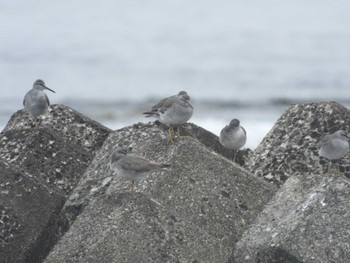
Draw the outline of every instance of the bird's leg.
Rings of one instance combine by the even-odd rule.
[[[180,130],[179,126],[176,126],[177,132],[177,137],[180,138]]]
[[[172,126],[169,126],[169,134],[168,141],[169,143],[173,143],[174,141],[174,130]]]
[[[339,167],[340,169],[340,163],[341,163],[339,159],[338,161],[338,165],[336,169],[334,170],[332,170],[332,160],[329,160],[327,173],[328,175],[332,175],[332,172],[336,174],[335,175],[339,176],[340,175],[341,175],[340,171]]]
[[[236,160],[236,155],[237,151],[234,151],[233,157],[233,161],[235,164]]]
[[[339,158],[338,162],[337,171],[337,175],[340,176],[342,175],[340,171],[341,161]]]
[[[31,127],[32,128],[37,128],[37,119],[35,116],[32,120]]]
[[[39,117],[35,117],[34,120],[33,127],[35,128],[39,128],[40,126],[40,121]]]
[[[38,119],[38,124],[37,122],[38,127],[42,127],[44,122],[44,119],[39,116]]]
[[[328,167],[327,174],[330,175],[331,175],[331,160],[330,159],[328,163]]]
[[[135,192],[135,184],[134,180],[132,180],[132,184],[130,190],[129,188],[129,192]]]
[[[329,159],[328,164],[327,174],[331,175],[330,174],[330,168],[331,164],[330,166],[331,162]]]
[[[35,117],[33,123],[33,127],[35,128],[39,128],[43,126],[44,119],[39,116],[37,117]]]

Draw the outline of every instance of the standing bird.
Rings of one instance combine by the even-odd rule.
[[[191,118],[193,114],[193,108],[191,104],[191,100],[189,95],[184,91],[180,91],[178,94],[161,100],[159,103],[152,107],[150,111],[142,113],[149,117],[155,117],[155,118],[169,127],[169,142],[173,142],[176,135],[174,131],[173,126],[177,126],[177,136],[180,137],[179,130],[178,126],[183,124],[187,122]]]
[[[127,155],[125,148],[117,148],[117,150],[112,153],[110,161],[110,166],[111,170],[115,172],[119,176],[125,179],[132,181],[132,185],[129,191],[134,193],[135,189],[135,183],[139,182],[142,178],[150,174],[150,173],[164,169],[171,165],[158,164],[138,156],[133,156]]]
[[[323,136],[317,145],[319,155],[328,159],[329,160],[328,167],[328,174],[330,174],[331,170],[331,161],[334,160],[340,159],[346,155],[349,151],[349,141],[350,139],[348,133],[343,130],[339,130],[334,133],[329,135],[327,135]],[[339,167],[337,168],[338,172],[339,172]]]
[[[26,111],[34,117],[34,119],[37,119],[38,117],[47,113],[50,103],[48,97],[42,90],[46,89],[54,93],[56,92],[50,89],[51,88],[46,87],[44,81],[40,79],[39,79],[34,82],[33,87],[30,91],[28,91],[24,98],[23,102],[23,106],[24,106]],[[40,123],[40,120],[39,122],[34,125],[38,127]]]
[[[232,119],[231,122],[222,129],[220,134],[219,141],[223,146],[231,150],[235,150],[233,159],[234,163],[235,161],[236,154],[238,150],[239,149],[245,145],[247,138],[246,134],[246,130],[242,127],[240,125],[240,121],[237,119]]]

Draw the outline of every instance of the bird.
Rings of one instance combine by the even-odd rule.
[[[130,187],[129,192],[135,192],[135,183],[137,183],[146,176],[154,172],[162,170],[166,170],[171,165],[164,164],[160,164],[153,162],[141,157],[133,155],[127,155],[126,148],[118,147],[112,154],[110,160],[110,169],[116,173],[118,177],[119,176],[127,180],[131,180],[132,182],[131,189]]]
[[[328,167],[328,174],[330,174],[331,170],[331,164],[332,160],[338,160],[345,156],[349,151],[350,147],[349,142],[350,138],[348,133],[343,130],[339,130],[331,134],[326,135],[321,138],[321,139],[317,144],[318,153],[320,156],[325,158],[329,160]],[[338,174],[339,172],[339,166],[338,168]]]
[[[27,92],[25,96],[23,101],[23,105],[26,111],[36,120],[38,117],[47,113],[50,103],[48,97],[44,91],[42,91],[46,89],[54,93],[56,92],[46,86],[44,81],[40,79],[39,79],[34,82],[33,87],[32,89]],[[35,126],[38,127],[40,123],[40,121],[37,123],[35,123]]]
[[[239,149],[245,145],[247,138],[246,130],[241,126],[240,125],[240,121],[237,119],[232,119],[229,124],[230,125],[227,125],[221,130],[219,140],[220,144],[226,148],[231,149],[229,150],[234,150],[234,155],[233,160],[235,163],[236,152],[237,154],[238,148]]]
[[[172,143],[176,136],[173,126],[177,127],[177,136],[180,137],[179,127],[178,126],[183,124],[187,122],[191,118],[193,114],[193,107],[191,104],[191,100],[189,96],[186,91],[181,91],[177,94],[163,99],[157,104],[152,107],[151,110],[143,113],[147,116],[144,117],[155,117],[159,121],[169,127],[169,136],[168,141]]]

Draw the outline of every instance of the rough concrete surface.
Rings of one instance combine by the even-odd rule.
[[[317,174],[306,176],[302,175],[290,177],[276,195],[268,204],[257,220],[249,229],[239,241],[230,262],[255,263],[285,262],[332,263],[347,263],[350,259],[350,180],[343,176],[328,176]]]
[[[101,125],[68,107],[61,105],[53,105],[42,126],[38,128],[30,127],[33,121],[29,114],[22,110],[16,112],[11,118],[5,129],[0,134],[0,156],[9,162],[16,164],[42,180],[50,186],[67,194],[73,189],[83,173],[92,160],[96,152],[102,145],[111,130]]]
[[[192,123],[186,123],[180,127],[180,132],[181,134],[195,138],[204,145],[218,153],[226,157],[232,161],[234,156],[235,151],[227,149],[220,144],[218,136],[204,129],[203,128]],[[237,151],[235,160],[239,165],[243,166],[249,159],[252,152],[249,148],[244,148]]]
[[[310,174],[321,173],[327,169],[328,160],[324,158],[319,157],[316,146],[318,142],[323,135],[332,133],[338,130],[343,129],[350,132],[350,111],[343,106],[335,102],[323,102],[319,103],[308,103],[291,105],[277,121],[271,130],[254,152],[245,166],[246,169],[252,172],[257,176],[262,177],[268,181],[280,186],[292,175],[299,174],[305,175]],[[341,171],[350,179],[350,163],[349,158],[344,158],[340,161],[341,165]]]
[[[67,139],[67,141],[74,145],[78,145],[86,151],[92,154],[101,147],[111,130],[108,128],[67,106],[59,104],[54,104],[49,107],[49,113],[44,118],[41,128],[52,130],[58,133],[63,137]],[[33,119],[25,110],[20,110],[15,113],[12,116],[2,133],[5,133],[9,130],[15,130],[32,129]]]
[[[15,113],[0,136],[0,257],[3,262],[40,262],[48,255],[44,262],[221,262],[275,263],[280,262],[333,263],[348,263],[350,256],[349,214],[350,208],[350,162],[348,156],[333,165],[340,168],[341,176],[326,175],[327,160],[318,156],[316,145],[322,136],[340,129],[350,131],[349,110],[334,102],[291,105],[276,123],[264,140],[253,153],[249,149],[239,152],[238,159],[239,166],[230,160],[233,153],[220,145],[217,136],[191,123],[186,123],[179,131],[184,136],[169,145],[167,128],[160,123],[136,124],[114,132],[64,105],[53,105],[41,128],[33,128],[30,116],[22,110]],[[131,184],[109,170],[109,156],[119,146],[127,148],[129,154],[135,154],[156,162],[171,165],[168,170],[151,174],[139,182],[134,193],[127,192]]]
[[[32,175],[1,159],[0,160],[0,262],[6,263],[23,262],[41,262],[44,257],[48,252],[53,242],[51,233],[55,231],[56,219],[65,200],[62,195],[59,195],[42,183]]]
[[[9,162],[17,165],[39,178],[46,184],[57,191],[62,191],[62,194],[68,195],[74,187],[90,163],[93,156],[78,146],[72,144],[68,141],[60,134],[48,128],[33,128],[21,130],[8,130],[0,135],[0,156]]]
[[[169,147],[172,149],[167,140],[168,133],[166,127],[157,123],[146,123],[148,124],[139,123],[113,132],[106,141],[102,148],[89,168],[82,178],[80,183],[76,187],[67,201],[64,210],[65,216],[69,222],[73,222],[75,217],[92,197],[107,185],[108,185],[112,177],[108,166],[110,152],[118,145],[128,148],[131,152],[134,148],[139,149],[141,155],[148,159],[153,157],[156,160],[162,157],[162,153]],[[216,152],[224,155],[230,159],[232,152],[224,148],[218,141],[218,137],[202,128],[191,123],[186,123],[181,130],[181,134],[187,135],[200,142],[205,141],[205,145]],[[250,149],[246,151],[241,151],[240,156],[242,162],[248,158]],[[151,149],[147,147],[150,143],[154,144]],[[128,183],[124,186],[127,188]]]
[[[23,110],[17,111],[11,118],[7,126],[0,134],[0,158],[10,166],[19,168],[22,173],[0,171],[1,186],[6,188],[1,193],[1,214],[11,213],[12,217],[22,221],[20,232],[16,232],[15,239],[11,242],[2,242],[3,254],[1,260],[12,262],[13,254],[17,254],[22,258],[17,262],[39,262],[55,242],[58,236],[67,229],[67,224],[64,218],[59,218],[59,213],[66,199],[94,157],[96,150],[100,148],[108,135],[110,130],[68,107],[61,105],[54,105],[42,126],[37,128],[32,127],[33,119]],[[33,195],[39,199],[32,200],[37,209],[33,209],[28,202],[23,205],[23,200],[19,200],[23,191],[27,191],[26,187],[17,183],[18,177],[24,178],[27,174],[32,180],[20,180],[22,184],[27,184]],[[45,193],[40,189],[46,189],[52,197]],[[33,219],[32,212],[35,212],[38,219]],[[29,195],[27,201],[32,201]],[[31,228],[34,232],[26,231]],[[14,198],[12,201],[10,196]]]
[[[79,184],[65,205],[65,215],[73,224],[47,258],[46,262],[99,262],[106,260],[110,262],[226,262],[234,245],[265,204],[274,195],[275,187],[261,181],[237,165],[206,147],[193,138],[184,136],[169,145],[167,141],[167,130],[153,124],[138,124],[130,127],[126,127],[111,134],[87,170]],[[123,146],[132,153],[160,163],[170,164],[171,168],[167,171],[150,175],[138,184],[136,193],[125,193],[130,186],[130,182],[122,180],[110,172],[108,163],[111,152],[119,146]],[[80,212],[72,215],[71,211]]]

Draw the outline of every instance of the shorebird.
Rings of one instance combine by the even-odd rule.
[[[328,174],[330,174],[331,170],[331,164],[332,160],[338,160],[345,156],[349,151],[349,142],[350,138],[348,133],[346,131],[342,130],[338,130],[332,134],[323,136],[317,145],[319,155],[328,159],[329,160],[328,165]],[[339,166],[337,170],[339,174]]]
[[[187,122],[192,116],[193,112],[193,108],[191,104],[190,96],[184,91],[180,91],[178,94],[173,96],[162,99],[159,103],[152,107],[151,110],[143,113],[148,117],[155,117],[155,118],[169,127],[169,137],[168,141],[173,142],[176,136],[173,126],[177,127],[177,136],[180,137],[179,130],[178,126],[183,124]]]
[[[153,172],[165,169],[171,165],[159,164],[153,162],[139,156],[127,155],[126,149],[122,148],[118,148],[112,153],[110,161],[110,166],[111,170],[115,172],[119,176],[127,180],[131,180],[132,184],[129,191],[134,193],[135,189],[135,183],[139,182],[143,178]]]
[[[241,126],[240,125],[240,121],[237,119],[232,119],[231,122],[222,129],[220,134],[219,141],[223,146],[231,150],[234,150],[234,155],[233,160],[235,163],[236,152],[237,154],[238,148],[239,149],[245,145],[247,138],[246,134],[246,130]]]
[[[23,103],[23,105],[25,109],[29,114],[33,116],[35,120],[40,116],[46,114],[48,110],[48,108],[50,104],[48,97],[44,91],[42,91],[46,89],[54,93],[56,92],[51,89],[47,87],[46,88],[44,81],[40,79],[39,79],[34,82],[33,87],[30,91],[28,91],[24,98]],[[39,122],[34,124],[37,128],[38,127],[40,123],[40,119]]]

